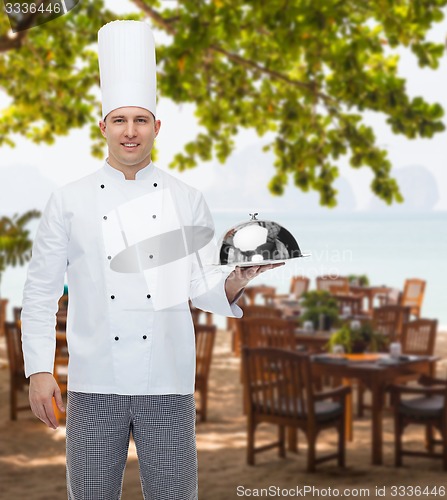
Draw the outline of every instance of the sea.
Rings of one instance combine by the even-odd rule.
[[[253,280],[251,284],[264,284],[276,287],[278,293],[288,293],[291,276],[298,274],[308,276],[311,280],[311,289],[315,287],[315,277],[321,275],[366,275],[371,285],[385,285],[402,290],[406,278],[420,278],[427,282],[421,317],[437,319],[441,328],[447,330],[447,212],[385,214],[356,212],[349,214],[333,213],[329,211],[323,215],[317,214],[263,213],[261,218],[279,223],[294,235],[303,253],[310,253],[311,256],[294,260],[281,267],[264,273]],[[23,288],[26,277],[26,266],[6,269],[1,284],[0,297],[9,299],[9,316],[13,306],[21,305]],[[242,212],[213,212],[217,240],[234,225],[250,220],[249,213]],[[30,227],[33,235],[36,228]]]

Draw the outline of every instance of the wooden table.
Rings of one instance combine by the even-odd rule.
[[[297,346],[305,346],[310,353],[320,353],[325,351],[331,335],[334,332],[330,331],[321,331],[319,330],[310,332],[298,327],[295,331],[295,335],[296,341]]]
[[[371,440],[372,444],[371,459],[373,465],[381,465],[383,461],[383,453],[382,449],[383,441],[382,421],[383,417],[383,403],[386,387],[401,376],[411,373],[421,373],[429,374],[432,366],[439,358],[431,356],[411,356],[410,360],[389,364],[385,364],[386,359],[389,359],[387,355],[377,355],[378,360],[368,360],[367,355],[359,355],[356,359],[353,354],[340,357],[322,354],[313,356],[312,368],[316,376],[327,375],[340,377],[348,383],[352,379],[357,379],[363,382],[372,392],[372,417]]]

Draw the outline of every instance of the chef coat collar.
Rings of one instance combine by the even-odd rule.
[[[146,180],[150,178],[154,172],[154,165],[151,160],[150,163],[145,167],[137,172],[135,176],[136,181]],[[110,165],[106,159],[104,165],[104,169],[107,174],[119,180],[126,180],[124,173]]]

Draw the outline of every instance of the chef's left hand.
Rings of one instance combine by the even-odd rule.
[[[271,264],[259,266],[240,267],[236,266],[235,270],[230,273],[226,280],[225,289],[227,297],[230,303],[232,303],[238,294],[251,280],[268,270],[284,265],[284,263],[279,263],[277,264]]]

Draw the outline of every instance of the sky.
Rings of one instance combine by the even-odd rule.
[[[266,186],[273,173],[273,156],[262,152],[261,148],[266,142],[266,138],[259,138],[253,131],[245,131],[237,137],[235,150],[225,165],[211,161],[185,173],[170,172],[203,192],[213,211],[240,211],[255,205],[257,210],[284,211],[303,209],[308,212],[320,212],[317,193],[305,194],[289,186],[284,197],[271,197]],[[36,145],[20,137],[16,138],[17,148],[2,147],[0,151],[0,212],[7,214],[31,208],[42,209],[51,191],[60,186],[90,173],[101,167],[102,162],[90,156],[89,128],[82,130],[74,130],[66,137],[60,137],[53,146]],[[373,126],[380,145],[388,150],[394,173],[401,179],[411,177],[414,167],[418,167],[423,174],[419,183],[406,182],[406,199],[417,196],[424,181],[435,180],[437,193],[430,208],[437,210],[447,210],[446,132],[437,135],[432,140],[417,139],[411,141],[403,137],[393,135],[381,115],[370,113],[366,117],[367,122]],[[181,150],[183,144],[195,137],[199,129],[195,119],[193,105],[177,105],[162,97],[158,102],[157,113],[162,122],[162,128],[156,142],[159,154],[157,165],[164,170],[175,153]],[[413,55],[407,51],[401,51],[400,74],[406,78],[408,92],[411,97],[420,95],[430,102],[440,102],[447,111],[447,95],[445,91],[447,78],[447,62],[445,56],[438,71],[419,68]],[[369,186],[373,176],[366,167],[355,171],[345,162],[340,168],[341,176],[336,185],[340,191],[339,210],[356,211],[380,209],[383,204],[375,202]],[[131,3],[123,0],[108,0],[106,5],[117,12],[129,12],[136,9]],[[447,33],[447,21],[433,28],[430,36],[432,40],[443,43]],[[8,105],[8,98],[0,92],[0,109]],[[231,204],[228,203],[228,193],[231,193]]]

